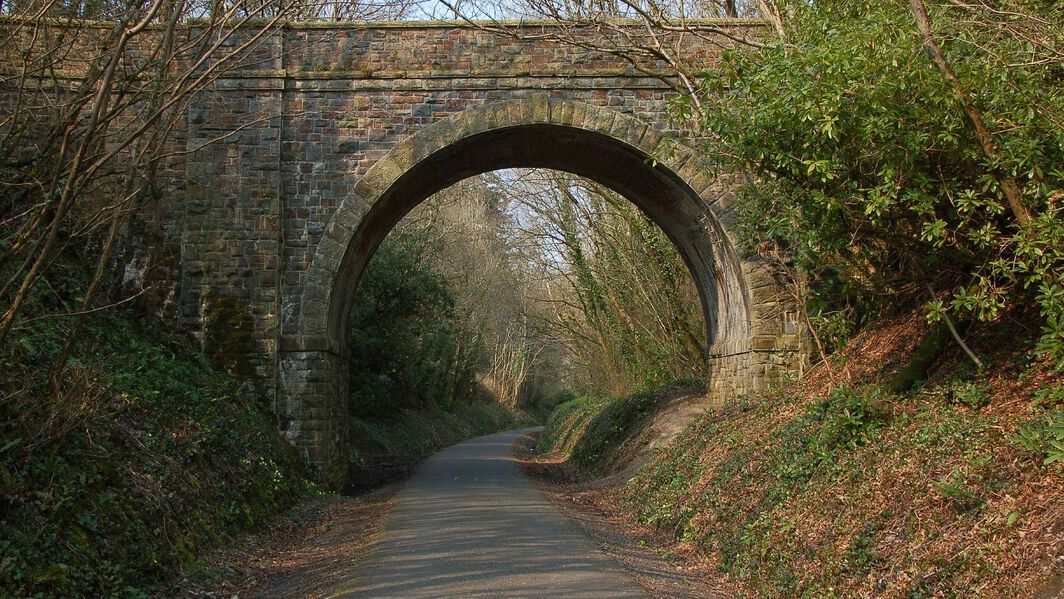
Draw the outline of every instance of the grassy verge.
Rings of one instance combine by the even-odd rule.
[[[304,480],[300,458],[277,434],[275,422],[259,398],[207,364],[195,347],[134,311],[112,311],[90,320],[56,389],[47,382],[51,360],[61,346],[68,321],[62,318],[33,319],[32,306],[22,327],[16,330],[0,358],[0,559],[0,596],[134,597],[155,595],[176,571],[233,534],[262,523],[316,489]]]
[[[641,442],[642,434],[650,424],[655,414],[677,395],[696,393],[700,384],[684,382],[641,393],[621,397],[593,396],[578,397],[560,405],[553,411],[537,444],[540,452],[558,452],[567,456],[571,464],[587,474],[602,473],[621,465]]]

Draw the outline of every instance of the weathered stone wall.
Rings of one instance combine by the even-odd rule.
[[[369,27],[321,26],[290,27],[259,44],[242,69],[220,80],[189,109],[187,149],[194,150],[187,162],[182,248],[181,315],[189,325],[203,322],[206,292],[242,298],[256,320],[259,346],[258,376],[267,381],[277,374],[269,357],[276,352],[278,334],[293,334],[298,324],[303,274],[334,210],[372,164],[406,136],[442,118],[476,106],[550,89],[559,95],[628,113],[664,128],[667,122],[665,101],[670,89],[659,80],[635,75],[629,66],[615,58],[548,41],[529,42],[451,24],[395,24]],[[531,27],[523,34],[542,34],[544,27]]]
[[[393,165],[398,146],[440,123],[508,101],[512,114],[492,117],[496,127],[523,125],[521,110],[541,97],[581,114],[558,123],[567,127],[598,129],[628,145],[623,133],[609,130],[622,114],[659,132],[669,131],[667,99],[674,93],[666,81],[640,73],[619,58],[547,40],[530,41],[453,24],[392,24],[375,26],[293,26],[258,46],[244,69],[221,79],[188,110],[187,182],[183,197],[181,315],[193,328],[209,321],[209,294],[240,299],[252,315],[257,352],[249,360],[262,387],[273,393],[282,429],[336,480],[342,473],[345,349],[335,326],[350,299],[337,289],[352,286],[373,247],[350,250],[361,234],[362,219],[410,164]],[[734,331],[711,340],[711,395],[721,402],[730,394],[756,389],[795,367],[798,344],[792,309],[763,265],[744,261],[728,283],[708,265],[702,286],[732,286],[730,304],[706,300],[713,326]],[[691,246],[718,244],[694,261],[707,264],[730,251],[690,214],[684,214],[697,234],[674,222],[672,234],[689,240]],[[671,157],[682,162],[670,165],[705,195],[713,182],[705,180],[691,157]],[[692,39],[687,55],[709,63],[729,41],[705,42]],[[708,199],[721,213],[708,216],[727,235],[727,202]],[[410,206],[396,203],[389,218],[394,221]],[[527,35],[550,32],[537,24],[520,32]],[[334,227],[333,244],[321,244]]]

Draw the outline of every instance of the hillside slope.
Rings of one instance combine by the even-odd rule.
[[[176,571],[238,531],[257,526],[315,489],[304,478],[302,463],[291,446],[281,439],[262,399],[210,366],[188,340],[166,330],[164,325],[134,309],[109,311],[89,320],[55,389],[49,382],[50,366],[68,331],[68,319],[46,316],[62,310],[62,306],[34,306],[0,356],[0,564],[0,597],[133,597],[153,595]],[[55,297],[77,297],[67,289]]]
[[[799,383],[706,412],[627,481],[606,488],[596,499],[601,506],[618,505],[627,518],[671,533],[680,544],[708,558],[715,571],[750,596],[1026,597],[1059,588],[1064,556],[1064,471],[1062,463],[1064,376],[1026,352],[1033,335],[1009,322],[980,333],[975,347],[989,367],[978,375],[949,344],[935,356],[929,375],[906,392],[892,394],[882,390],[910,365],[927,335],[922,313],[917,311],[889,318],[872,327],[831,360],[834,367],[819,366]],[[580,437],[579,443],[570,443],[570,463],[588,473],[602,470],[581,460],[572,448],[596,446],[593,414],[582,419],[554,419],[545,438]]]

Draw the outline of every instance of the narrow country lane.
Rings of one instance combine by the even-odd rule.
[[[340,597],[467,598],[646,598],[646,592],[575,523],[560,513],[531,482],[510,453],[511,443],[530,430],[505,432],[475,439],[446,449],[423,464],[418,473],[405,484],[383,538],[372,554],[332,596]]]

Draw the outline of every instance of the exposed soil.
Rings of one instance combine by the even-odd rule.
[[[194,598],[223,597],[315,598],[328,596],[330,589],[352,571],[354,565],[364,558],[379,537],[390,512],[401,484],[396,482],[359,496],[325,497],[304,501],[263,530],[244,535],[227,547],[203,560],[206,574],[200,571],[183,576],[174,589],[176,596]]]

